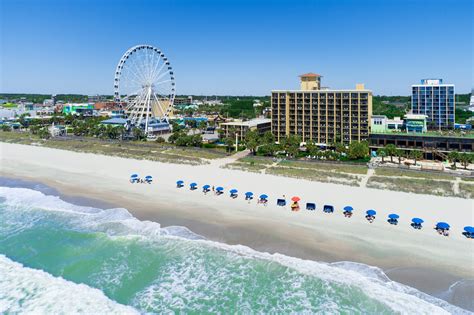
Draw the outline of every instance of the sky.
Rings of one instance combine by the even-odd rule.
[[[443,78],[445,82],[456,84],[456,93],[469,93],[473,85],[473,56],[474,0],[314,0],[310,1],[288,0],[193,0],[0,0],[0,93],[46,93],[112,94],[115,68],[122,54],[129,48],[138,44],[149,44],[160,48],[167,56],[174,70],[177,94],[210,95],[269,95],[272,89],[298,89],[299,83],[298,74],[313,72],[323,75],[322,85],[335,89],[354,88],[356,83],[362,83],[376,95],[409,95],[411,84],[417,84],[421,78]]]

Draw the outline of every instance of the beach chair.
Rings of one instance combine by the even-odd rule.
[[[306,210],[316,210],[316,206],[315,203],[306,203]]]
[[[398,221],[399,220],[390,218],[387,220],[389,224],[393,225],[397,225],[398,223]]]
[[[323,210],[326,213],[330,213],[334,212],[334,207],[331,205],[324,205]]]
[[[286,204],[286,200],[284,199],[277,199],[277,205],[280,206],[285,206]]]

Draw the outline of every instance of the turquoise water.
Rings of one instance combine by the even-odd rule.
[[[83,312],[198,313],[347,313],[374,314],[410,313],[461,313],[461,310],[445,302],[428,296],[416,290],[391,281],[378,268],[352,263],[329,264],[258,252],[243,246],[232,246],[204,240],[182,227],[160,228],[158,223],[138,221],[125,209],[101,209],[77,206],[30,189],[0,187],[0,270],[6,277],[0,276],[0,312],[15,313],[19,311],[62,312]]]

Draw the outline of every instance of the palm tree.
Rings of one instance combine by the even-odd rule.
[[[401,160],[404,155],[404,151],[400,149],[397,148],[395,152],[395,156],[399,157],[398,158],[398,164],[401,164]]]
[[[414,161],[414,165],[416,166],[417,164],[417,160],[421,159],[423,157],[423,153],[420,151],[418,150],[414,150],[410,152],[410,156]]]
[[[393,158],[396,153],[397,147],[393,144],[389,144],[385,146],[385,150],[386,154],[390,156],[392,164],[393,162]]]
[[[463,152],[465,153],[460,154],[459,156],[459,160],[461,164],[464,168],[465,169],[467,169],[467,167],[473,160],[473,156],[474,155]]]
[[[448,160],[452,163],[453,163],[452,167],[454,168],[452,169],[456,169],[456,163],[459,158],[459,153],[456,151],[453,151],[449,152],[448,156]]]
[[[377,151],[377,156],[380,156],[382,159],[382,163],[384,163],[384,159],[387,155],[387,154],[384,148],[379,148]]]

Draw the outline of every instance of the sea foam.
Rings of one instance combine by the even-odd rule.
[[[66,314],[80,313],[91,314],[138,314],[139,312],[129,306],[122,305],[113,301],[108,298],[99,290],[83,284],[77,284],[51,275],[45,272],[25,267],[0,254],[0,313]]]

